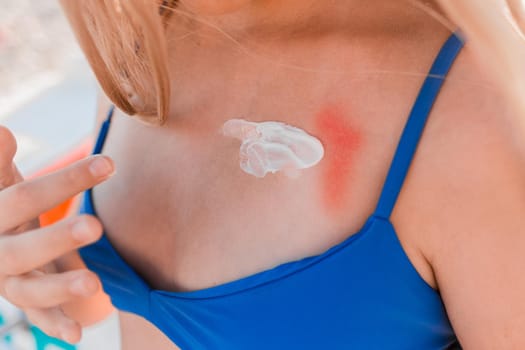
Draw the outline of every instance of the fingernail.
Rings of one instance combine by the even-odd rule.
[[[102,177],[110,175],[113,171],[113,166],[111,162],[106,158],[101,156],[97,157],[91,161],[91,163],[89,167],[91,174],[96,177]]]
[[[78,277],[72,281],[69,287],[71,292],[76,295],[83,296],[91,296],[97,289],[97,283],[90,278],[82,277]]]
[[[83,242],[89,241],[94,235],[91,230],[88,224],[83,220],[80,220],[73,224],[71,231],[72,236],[78,241]]]

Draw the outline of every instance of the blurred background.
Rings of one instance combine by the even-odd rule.
[[[78,47],[56,0],[0,0],[0,123],[11,129],[17,138],[18,150],[15,160],[24,176],[29,177],[49,171],[86,154],[91,148],[95,112],[97,85]],[[82,343],[77,346],[72,346],[47,337],[36,328],[31,326],[20,311],[0,298],[0,350],[34,350],[79,349],[114,350],[119,349],[118,321],[115,316],[99,325],[86,330]]]
[[[56,0],[35,1],[27,0],[0,0],[0,123],[8,126],[15,132],[19,142],[17,162],[24,174],[29,174],[38,170],[46,165],[61,153],[77,145],[85,139],[92,130],[96,95],[96,85],[69,28]]]

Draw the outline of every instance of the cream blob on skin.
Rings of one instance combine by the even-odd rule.
[[[242,142],[240,149],[240,165],[242,170],[261,179],[267,174],[281,172],[290,177],[297,177],[300,170],[315,166],[324,156],[324,147],[319,140],[300,129],[281,122],[270,121],[257,123],[239,119],[234,119],[226,121],[222,128],[222,133],[226,136],[238,139]]]

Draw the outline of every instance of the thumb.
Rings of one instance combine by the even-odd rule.
[[[13,161],[15,155],[17,150],[17,143],[14,135],[9,129],[3,126],[0,126],[0,191],[18,183],[23,181],[23,178]],[[11,232],[6,233],[9,234],[15,234],[39,227],[39,223],[38,219],[34,219],[16,228]]]
[[[16,140],[12,132],[4,126],[0,126],[0,190],[4,189],[17,183],[22,181],[23,178],[17,168],[13,161],[15,155],[17,150],[17,145]]]

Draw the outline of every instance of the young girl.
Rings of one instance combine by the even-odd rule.
[[[10,132],[0,128],[1,153],[0,232],[0,283],[3,295],[26,311],[30,319],[45,331],[74,343],[80,339],[80,327],[102,320],[115,307],[121,311],[123,349],[448,349],[460,345],[466,349],[519,349],[525,347],[524,258],[525,238],[520,217],[525,208],[523,159],[512,139],[511,110],[498,94],[458,32],[452,34],[437,3],[429,1],[422,7],[406,1],[332,1],[278,0],[92,1],[62,0],[63,6],[106,95],[118,108],[101,105],[101,125],[94,153],[103,153],[44,178],[23,182],[11,161],[16,148]],[[41,229],[30,219],[62,199],[100,184],[85,194],[81,216]]]

